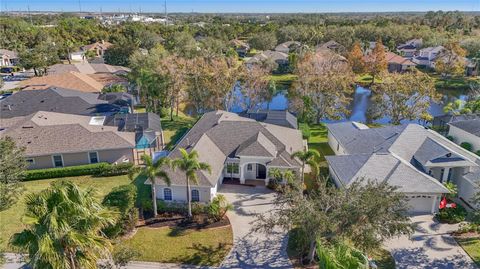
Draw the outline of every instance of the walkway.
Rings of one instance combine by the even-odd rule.
[[[254,187],[238,185],[229,185],[225,184],[220,187],[219,193],[224,194],[229,202],[234,205],[234,211],[228,212],[228,216],[232,225],[234,237],[234,245],[230,253],[221,265],[220,268],[292,268],[292,266],[286,252],[286,247],[288,239],[285,232],[277,231],[273,234],[255,233],[251,231],[252,224],[256,221],[256,214],[271,211],[273,207],[274,193],[263,186],[258,186]]]
[[[466,269],[473,269],[477,268],[471,259],[449,233],[458,229],[458,225],[441,224],[435,221],[431,215],[425,215],[412,217],[412,221],[417,225],[415,232],[410,238],[406,236],[389,240],[386,244],[387,249],[391,251],[394,258],[395,258],[398,269],[434,268],[437,269],[455,269],[459,268]]]

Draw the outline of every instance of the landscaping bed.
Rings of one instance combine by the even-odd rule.
[[[457,242],[465,251],[479,267],[480,265],[480,234],[476,234],[471,233],[467,234],[457,235],[454,237]]]
[[[199,214],[193,216],[192,220],[188,220],[184,215],[172,213],[163,213],[154,218],[148,219],[139,223],[138,227],[144,227],[146,226],[151,228],[170,227],[181,229],[198,229],[196,230],[215,228],[229,226],[230,222],[227,217],[226,217],[219,221],[214,222],[210,221],[209,215],[203,213]]]

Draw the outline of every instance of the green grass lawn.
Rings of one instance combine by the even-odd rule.
[[[363,74],[365,75],[360,75],[356,77],[356,82],[362,84],[371,84],[372,82],[372,76],[369,74]],[[378,78],[375,78],[375,83],[379,83],[383,81],[382,80]]]
[[[218,266],[228,253],[233,244],[233,235],[230,227],[218,228],[198,231],[196,230],[188,230],[179,232],[174,229],[166,227],[160,228],[155,228],[141,227],[132,238],[121,241],[120,244],[124,246],[128,246],[135,249],[141,253],[137,260],[146,261],[172,263],[178,263],[211,266]]]
[[[23,200],[26,193],[36,193],[47,188],[51,182],[63,179],[70,180],[74,182],[83,188],[92,187],[97,191],[98,200],[102,199],[106,194],[110,192],[113,187],[130,183],[128,176],[100,177],[97,178],[88,176],[81,176],[83,177],[67,178],[51,179],[31,181],[25,182],[23,183],[26,189],[22,197],[17,202],[17,203],[7,210],[0,212],[0,249],[3,249],[7,251],[12,251],[8,246],[9,239],[14,233],[19,232],[24,228],[21,219],[25,211],[25,205]]]
[[[433,73],[432,72],[428,74],[435,80],[435,87],[438,89],[458,91],[468,90],[470,88],[470,84],[474,82],[480,82],[480,77],[453,77],[445,78],[440,75],[441,74]]]
[[[172,148],[176,143],[193,125],[196,121],[196,119],[188,116],[182,113],[179,113],[179,116],[175,116],[173,121],[170,120],[170,117],[162,118],[161,121],[164,137],[165,135],[165,143],[167,144],[167,148]]]
[[[293,74],[273,74],[271,75],[270,76],[270,80],[277,82],[284,83],[290,83],[297,79],[297,76]]]
[[[468,254],[474,261],[476,264],[480,266],[480,237],[472,237],[468,238],[464,237],[457,237],[455,238],[458,243]]]

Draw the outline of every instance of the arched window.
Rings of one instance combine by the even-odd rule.
[[[192,202],[198,202],[200,201],[199,192],[199,191],[194,189],[194,190],[191,191],[191,196],[192,196],[191,198]]]
[[[172,192],[170,188],[165,188],[163,192],[164,192],[164,200],[169,201],[173,200],[172,199]]]

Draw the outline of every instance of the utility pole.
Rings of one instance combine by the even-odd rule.
[[[78,0],[79,9],[79,13],[83,12],[82,11],[81,0]]]
[[[33,25],[32,17],[29,5],[27,5],[27,8],[28,12],[31,25]]]
[[[165,26],[167,26],[168,20],[167,5],[167,0],[165,0],[164,3],[165,19]]]

